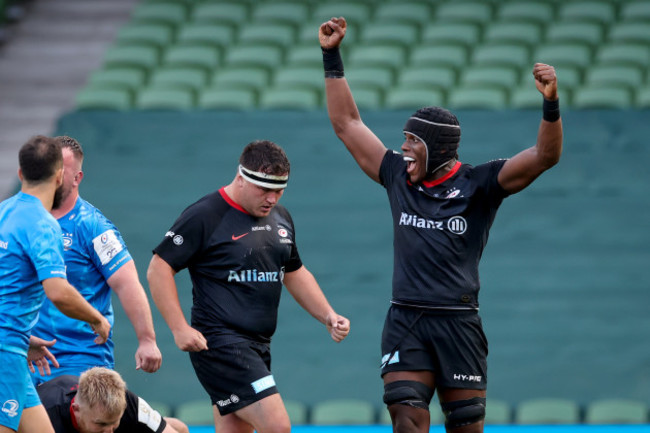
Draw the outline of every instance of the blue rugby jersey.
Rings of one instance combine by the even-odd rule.
[[[73,209],[58,220],[63,234],[64,256],[67,269],[68,280],[82,295],[87,301],[107,318],[112,328],[114,321],[114,314],[111,299],[111,291],[106,281],[123,265],[132,259],[119,231],[96,207],[79,197]],[[47,298],[40,311],[40,318],[33,330],[33,335],[47,339],[57,338],[57,343],[49,349],[57,358],[61,365],[87,367],[97,366],[114,367],[112,331],[106,344],[98,345],[94,343],[95,335],[89,325],[83,322],[69,318],[61,313]]]
[[[489,231],[499,206],[508,194],[498,183],[497,176],[506,160],[495,160],[475,167],[468,164],[457,163],[450,173],[435,181],[414,185],[410,183],[402,154],[389,150],[384,157],[380,169],[380,180],[387,191],[393,219],[394,241],[393,303],[398,304],[440,309],[463,310],[475,310],[479,308],[478,295],[480,287],[478,271],[480,257],[487,242]]]
[[[45,297],[41,281],[51,278],[66,278],[61,231],[57,222],[45,208],[37,197],[20,192],[0,203],[0,350],[26,355],[29,343],[29,337]]]

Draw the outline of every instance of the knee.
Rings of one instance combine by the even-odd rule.
[[[409,380],[400,380],[385,384],[384,388],[385,392],[383,398],[384,403],[389,406],[395,404],[410,406],[415,408],[424,409],[428,411],[430,402],[433,395],[433,390],[424,384],[420,382]]]
[[[485,409],[486,399],[482,397],[475,397],[470,399],[446,402],[441,403],[442,410],[445,415],[445,425],[447,429],[453,429],[480,422],[485,418]]]

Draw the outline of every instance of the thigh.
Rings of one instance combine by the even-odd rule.
[[[54,430],[47,413],[43,405],[37,405],[23,410],[23,412],[18,429],[18,433],[54,433]]]
[[[283,402],[279,394],[273,394],[239,410],[234,415],[252,425],[257,433],[273,433],[290,432],[290,420]]]
[[[0,350],[0,365],[2,365],[3,371],[2,379],[0,381],[0,426],[4,426],[12,431],[16,431],[26,408],[27,402],[31,407],[40,402],[40,401],[33,402],[33,398],[35,391],[30,379],[28,370],[26,356],[11,352]]]
[[[422,335],[420,330],[423,317],[423,312],[416,310],[392,306],[387,315],[383,330],[381,347],[382,351],[381,370],[381,376],[391,372],[404,371],[435,371],[437,367],[437,361],[434,353],[429,350],[428,335]]]

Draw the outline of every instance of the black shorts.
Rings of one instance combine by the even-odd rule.
[[[401,307],[392,305],[387,314],[382,337],[382,354],[381,375],[396,371],[411,371],[426,370],[435,373],[436,388],[477,389],[487,389],[487,366],[488,344],[483,330],[480,316],[474,311],[435,311]]]
[[[196,374],[199,381],[211,398],[212,404],[216,405],[221,415],[232,413],[255,402],[278,392],[274,379],[270,371],[271,357],[269,344],[250,342],[241,342],[199,352],[190,352],[190,358]]]

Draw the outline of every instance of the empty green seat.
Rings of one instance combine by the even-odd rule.
[[[374,66],[391,68],[394,70],[398,70],[405,64],[407,52],[404,48],[392,45],[373,45],[369,46],[357,45],[351,49],[349,57],[349,64],[356,67],[363,66]]]
[[[443,90],[429,88],[429,89],[409,87],[403,87],[397,86],[388,90],[385,97],[384,108],[391,109],[407,109],[416,110],[424,106],[439,106],[444,105],[445,99],[445,94]]]
[[[409,61],[410,66],[445,66],[454,68],[456,70],[460,70],[465,67],[468,62],[468,49],[463,46],[455,45],[418,45],[410,52]]]
[[[126,89],[99,87],[97,88],[90,86],[86,86],[77,93],[75,99],[75,108],[78,110],[129,110],[132,106],[133,99],[130,91]]]
[[[447,100],[447,105],[453,109],[478,109],[497,110],[506,108],[508,103],[506,91],[496,87],[487,87],[483,86],[479,87],[466,87],[460,86],[450,90]]]
[[[291,47],[287,50],[286,59],[286,65],[303,66],[322,66],[322,52],[316,39],[309,44],[305,44]]]
[[[108,48],[104,55],[104,67],[110,68],[121,67],[127,67],[138,68],[146,72],[151,70],[159,64],[159,54],[158,49],[149,45],[128,45],[124,46],[116,45]]]
[[[518,69],[508,66],[472,66],[464,69],[460,76],[459,83],[466,86],[483,86],[496,87],[505,90],[515,87],[519,82],[519,74]]]
[[[273,84],[277,86],[284,86],[288,87],[292,86],[309,88],[321,92],[324,88],[324,74],[322,65],[320,66],[309,66],[287,67],[279,69],[275,72],[273,79]]]
[[[592,53],[591,49],[583,44],[553,44],[540,46],[533,52],[533,61],[545,63],[552,65],[556,67],[565,65],[575,67],[584,68],[590,65],[592,60]]]
[[[607,25],[616,19],[616,6],[614,2],[594,0],[579,0],[559,4],[558,18],[563,21],[581,21],[594,22]]]
[[[623,65],[594,65],[586,71],[584,84],[591,86],[605,86],[617,85],[625,87],[631,90],[641,86],[645,79],[644,74],[645,70],[635,66]]]
[[[276,22],[285,24],[289,24],[295,27],[299,26],[307,20],[309,16],[309,5],[305,2],[293,2],[273,1],[275,2],[260,3],[252,10],[252,20],[256,22],[264,22],[271,23]]]
[[[462,45],[468,48],[472,48],[480,42],[481,30],[480,26],[474,23],[440,22],[426,27],[423,31],[421,39],[423,44],[429,44],[444,45],[453,44]]]
[[[645,22],[646,26],[650,18],[650,4],[646,1],[632,1],[628,2],[623,2],[621,5],[620,15],[620,19],[626,22],[640,21]]]
[[[476,47],[472,54],[471,61],[473,65],[498,66],[506,66],[516,68],[532,67],[529,50],[526,46],[509,43],[501,43],[497,44],[481,45]]]
[[[352,89],[363,88],[371,88],[384,91],[393,85],[394,83],[395,76],[391,69],[386,68],[366,66],[366,67],[361,66],[361,67],[348,68],[346,72],[346,78],[349,84]]]
[[[400,87],[420,87],[424,89],[431,88],[447,89],[454,86],[457,82],[457,74],[453,68],[444,66],[417,66],[407,68],[399,74],[397,82]]]
[[[576,424],[580,421],[578,405],[574,401],[558,398],[540,398],[536,399],[526,400],[519,403],[515,412],[515,423],[520,424]]]
[[[100,69],[92,72],[89,76],[88,83],[94,87],[111,87],[124,88],[133,92],[134,91],[145,83],[146,75],[144,71],[138,68],[113,68],[109,69]]]
[[[225,59],[225,64],[230,67],[239,66],[252,66],[265,68],[270,71],[278,67],[283,61],[283,49],[273,46],[253,46],[236,46],[232,47],[226,52]]]
[[[311,89],[288,87],[273,87],[265,90],[261,93],[259,101],[259,107],[263,109],[298,110],[312,110],[320,108],[320,92]]]
[[[207,84],[208,78],[208,74],[203,68],[177,67],[172,67],[170,68],[161,68],[154,70],[149,81],[149,84],[157,87],[167,86],[172,87],[178,87],[190,89],[195,92],[197,92]]]
[[[416,44],[418,40],[418,28],[413,24],[403,22],[391,23],[373,22],[365,25],[362,29],[359,41],[366,44],[391,44],[398,45],[405,48],[410,48]]]
[[[629,65],[636,66],[642,68],[648,68],[650,65],[650,48],[647,44],[633,43],[614,43],[602,46],[598,50],[596,54],[596,61],[600,64]]]
[[[218,68],[214,74],[212,80],[214,86],[225,88],[228,87],[237,87],[253,89],[253,90],[260,91],[270,83],[270,74],[268,70],[264,68],[246,67],[231,67],[227,68]]]
[[[257,95],[255,91],[251,89],[227,87],[222,88],[218,87],[205,89],[199,94],[198,107],[205,110],[249,110],[254,109],[257,105]]]
[[[176,45],[168,48],[164,53],[162,65],[169,67],[173,66],[202,68],[206,71],[214,70],[220,63],[220,50],[215,47],[200,45]]]
[[[337,400],[328,400],[317,403],[312,407],[311,422],[315,425],[358,425],[373,424],[375,421],[375,409],[372,404],[364,400],[350,399],[339,399]]]
[[[121,45],[134,44],[139,44],[152,45],[160,49],[171,43],[173,36],[173,29],[166,25],[153,23],[134,23],[120,27],[116,39],[117,43]]]
[[[194,400],[181,403],[176,408],[175,413],[175,417],[181,420],[186,424],[195,426],[204,425],[213,425],[214,421],[213,408],[208,399],[203,399],[199,400]]]
[[[531,82],[523,84],[516,88],[511,89],[509,103],[512,108],[521,109],[541,110],[542,108],[543,97],[532,82],[532,79]],[[563,85],[562,87],[558,89],[558,95],[562,106],[566,107],[570,107],[570,98],[568,92]]]
[[[136,96],[134,106],[139,109],[156,110],[189,110],[195,107],[196,103],[196,93],[189,89],[185,89],[177,87],[170,87],[166,85],[160,86],[154,86],[141,89]]]
[[[243,2],[202,2],[195,5],[192,10],[191,15],[192,22],[212,22],[229,24],[236,27],[247,21],[249,17],[249,7]]]
[[[604,87],[601,85],[588,86],[577,88],[573,93],[571,107],[578,109],[624,109],[633,107],[633,101],[631,92],[627,89],[620,87]]]
[[[193,22],[195,23],[187,23],[181,27],[178,31],[176,39],[177,44],[182,45],[207,45],[217,47],[223,50],[227,48],[233,43],[235,37],[235,33],[232,26],[216,23]]]
[[[541,25],[545,25],[553,21],[554,15],[554,6],[553,2],[531,0],[533,1],[521,1],[505,2],[498,5],[497,18],[502,21],[533,22]]]
[[[636,90],[636,97],[635,106],[636,108],[645,109],[650,108],[650,87],[646,86]]]
[[[160,23],[173,26],[177,26],[184,22],[188,17],[187,10],[184,4],[178,3],[167,2],[165,3],[142,3],[137,5],[133,10],[131,17],[131,22],[143,22]]]
[[[479,25],[483,25],[489,22],[493,16],[492,6],[489,2],[471,1],[466,1],[462,2],[444,2],[439,4],[436,8],[434,16],[436,21],[443,23],[452,22],[466,22]]]
[[[384,22],[399,23],[404,22],[417,24],[420,28],[424,28],[430,24],[432,17],[432,10],[430,6],[427,2],[417,1],[394,2],[378,3],[374,15],[374,21],[378,23]]]
[[[591,47],[595,47],[601,43],[603,39],[603,28],[601,24],[594,22],[571,22],[557,22],[549,24],[546,30],[546,43],[551,44],[558,44],[575,43],[586,44]]]
[[[504,43],[517,44],[522,44],[532,48],[542,40],[542,26],[537,23],[531,22],[522,22],[498,21],[490,24],[486,29],[484,35],[484,40],[486,44]]]
[[[287,24],[275,23],[252,23],[242,27],[238,35],[238,43],[241,45],[266,45],[270,44],[283,48],[287,47],[293,44],[295,37],[295,32],[293,27]]]
[[[380,90],[367,87],[361,87],[359,88],[354,88],[352,91],[356,104],[359,110],[378,110],[382,108],[383,102],[383,92]]]
[[[619,21],[611,25],[607,37],[607,41],[611,43],[618,42],[629,42],[640,43],[650,45],[650,26],[644,22],[627,22]]]
[[[338,2],[327,2],[317,3],[312,13],[312,17],[321,23],[327,21],[333,17],[344,17],[348,23],[361,25],[366,24],[371,16],[371,10],[370,6],[366,4],[340,1]]]
[[[648,422],[648,405],[641,401],[626,399],[604,399],[591,402],[587,405],[585,413],[585,424],[644,424]]]

